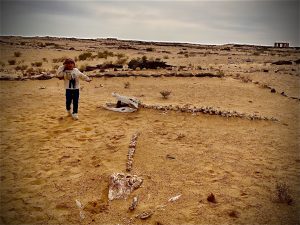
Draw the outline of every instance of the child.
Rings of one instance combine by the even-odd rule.
[[[68,58],[64,61],[63,66],[58,67],[57,75],[56,77],[60,79],[64,79],[64,83],[66,91],[66,109],[68,113],[69,116],[72,115],[72,116],[74,120],[78,120],[78,110],[79,90],[80,86],[79,84],[79,80],[81,79],[90,82],[91,80],[90,78],[82,73],[76,68],[75,67],[75,63],[73,59]],[[73,113],[71,114],[71,104],[73,100]]]

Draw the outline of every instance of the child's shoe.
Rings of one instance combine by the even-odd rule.
[[[73,113],[72,116],[72,117],[74,120],[78,120],[78,114],[77,113]]]

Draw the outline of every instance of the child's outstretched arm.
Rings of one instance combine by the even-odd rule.
[[[86,75],[81,72],[77,69],[77,72],[79,76],[79,78],[88,82],[92,81],[93,80]]]
[[[62,80],[64,77],[64,66],[60,66],[57,71],[56,76],[58,79]]]

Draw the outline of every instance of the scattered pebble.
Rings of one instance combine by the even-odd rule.
[[[213,193],[212,193],[207,197],[207,201],[214,203],[216,203],[216,201],[215,197]]]

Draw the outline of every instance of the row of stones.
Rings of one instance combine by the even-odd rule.
[[[189,105],[180,106],[178,105],[149,105],[141,103],[140,105],[142,108],[158,110],[165,111],[169,111],[167,110],[174,111],[192,113],[196,115],[199,113],[207,114],[212,115],[216,115],[224,117],[232,117],[243,118],[251,120],[264,120],[273,121],[277,121],[279,120],[273,117],[267,117],[255,114],[239,113],[241,112],[224,110],[217,109],[213,107],[209,107],[205,106],[197,107]]]

